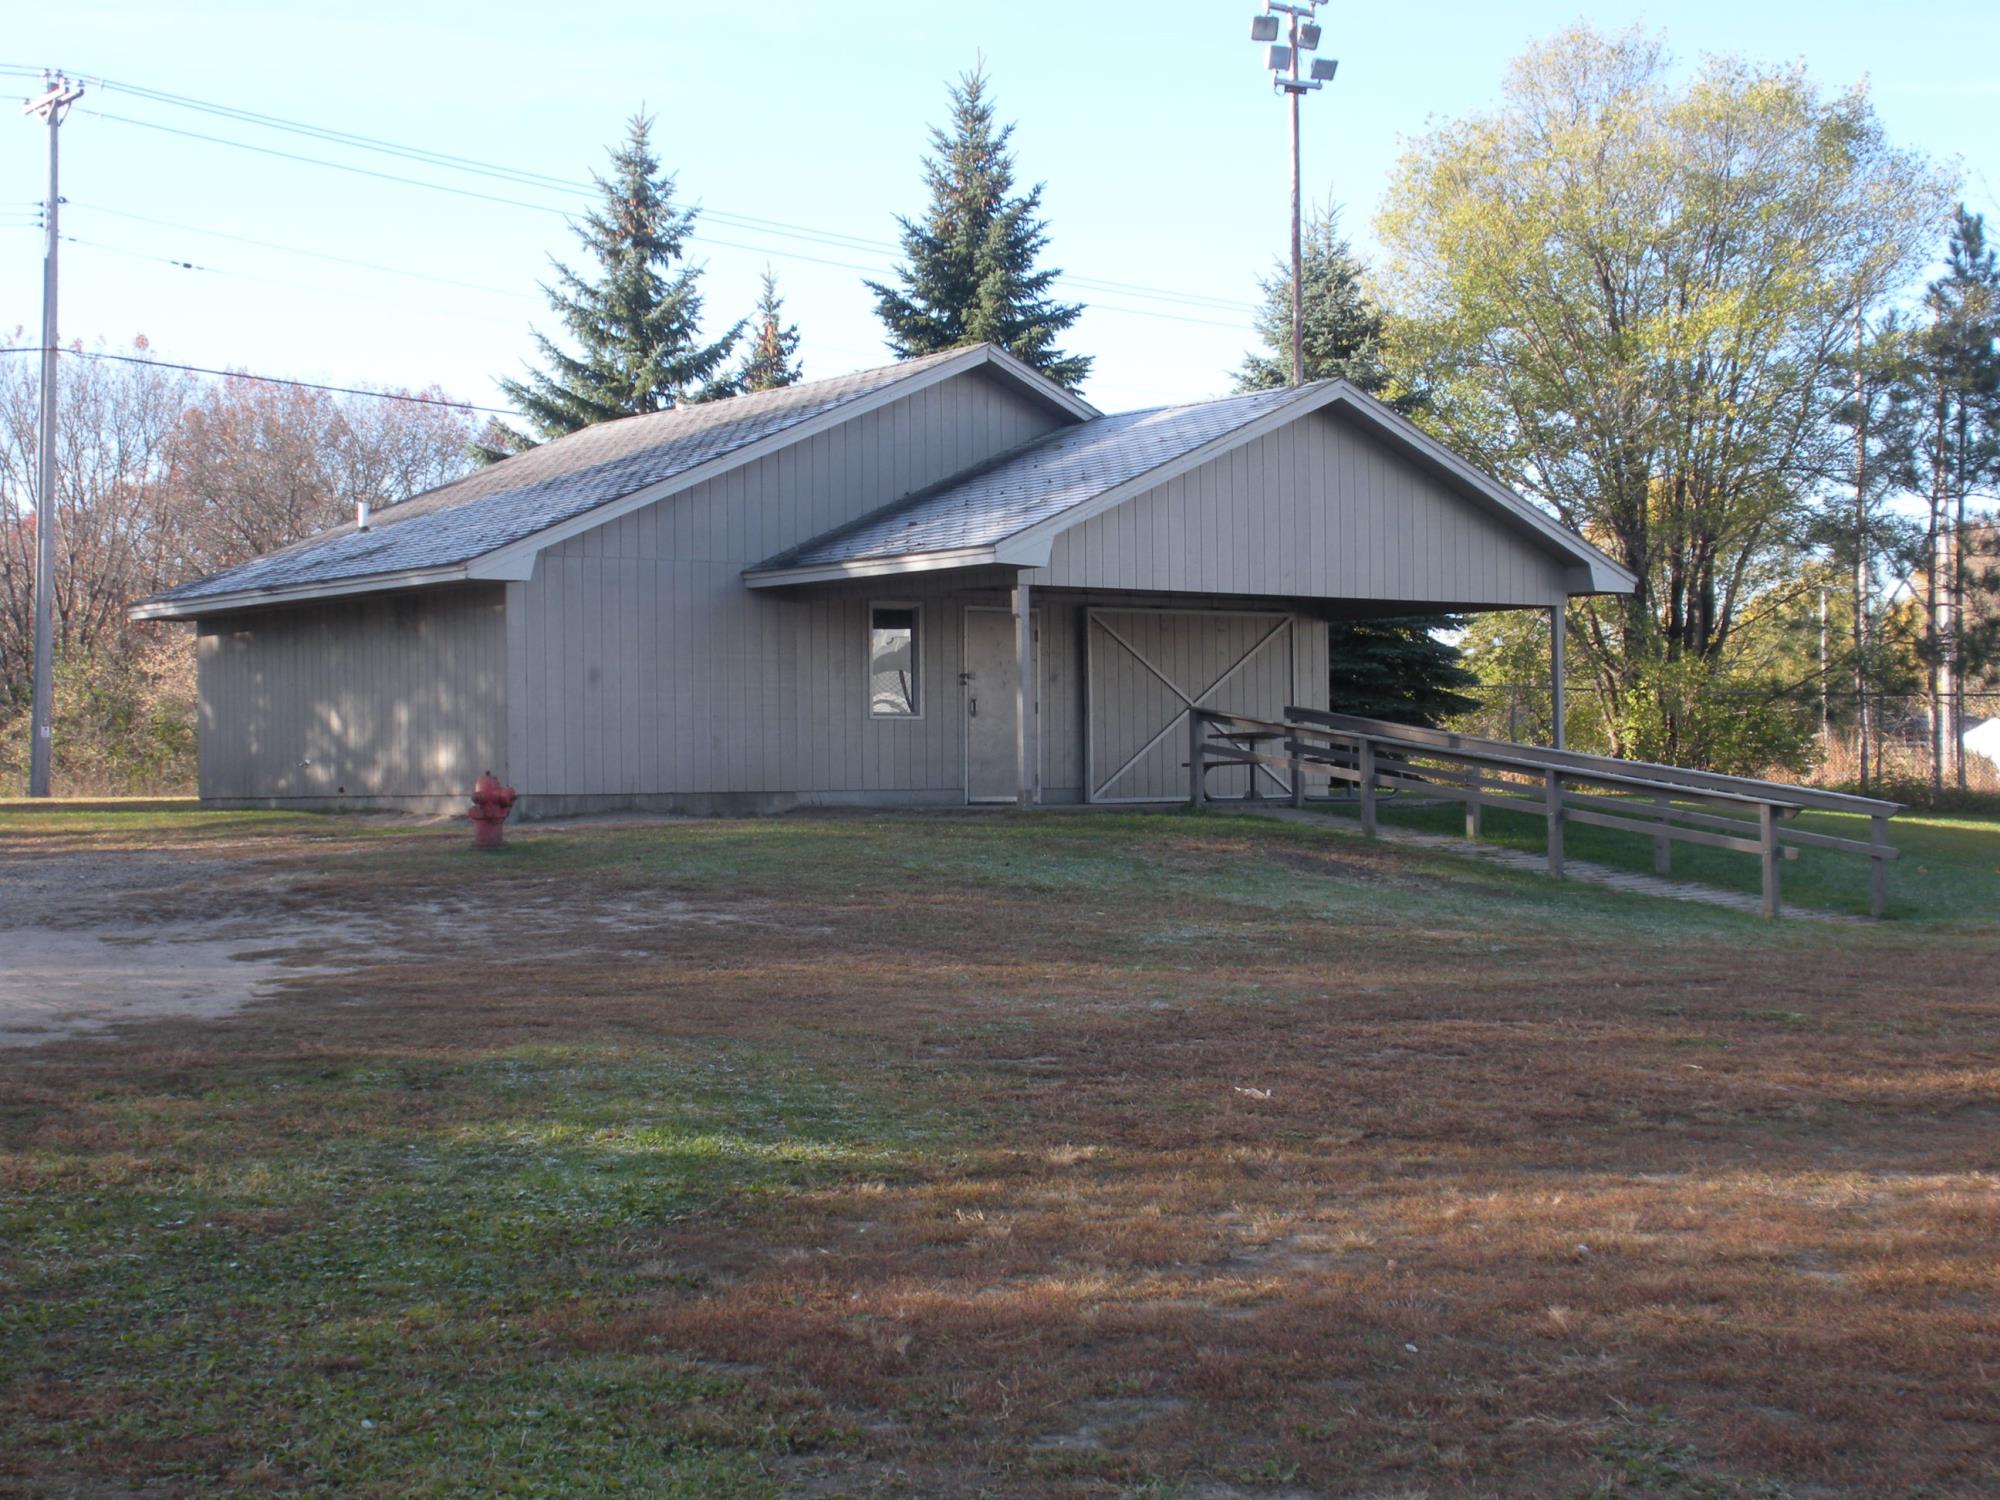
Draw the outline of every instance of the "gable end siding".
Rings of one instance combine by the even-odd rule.
[[[1065,531],[1055,538],[1047,567],[1030,572],[1030,582],[1049,586],[1493,606],[1551,605],[1566,598],[1564,564],[1478,502],[1469,499],[1333,412],[1311,413]]]

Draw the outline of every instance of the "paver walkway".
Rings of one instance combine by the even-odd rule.
[[[1564,863],[1564,878],[1624,891],[1697,903],[1760,916],[1761,898],[1751,893],[1737,892],[1645,873],[1618,869],[1568,856]],[[1452,835],[1378,824],[1378,837],[1386,842],[1424,848],[1505,868],[1539,874],[1546,872],[1546,856],[1485,841],[1472,842]],[[1223,801],[1211,805],[1360,836],[1359,830],[1320,812],[1279,805],[1247,805]],[[1782,907],[1783,918],[1834,923],[1868,923],[1870,918],[1787,904]]]

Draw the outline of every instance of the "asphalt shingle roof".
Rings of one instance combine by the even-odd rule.
[[[767,560],[756,571],[802,568],[989,546],[1084,503],[1258,419],[1298,397],[1298,390],[1285,388],[1184,405],[1102,416],[1059,430],[999,456],[988,463]]]
[[[616,500],[964,354],[958,350],[819,381],[605,423],[576,432],[375,513],[368,531],[358,531],[351,523],[213,575],[182,584],[155,597],[158,602],[175,603],[251,591],[328,583],[376,575],[461,564]]]

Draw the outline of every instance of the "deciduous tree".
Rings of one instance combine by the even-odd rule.
[[[79,349],[63,359],[58,431],[56,570],[53,604],[56,664],[55,771],[59,786],[75,791],[183,789],[192,770],[193,682],[191,641],[184,626],[133,624],[125,610],[134,599],[347,521],[361,498],[378,509],[464,472],[470,415],[462,408],[366,396],[343,397],[236,376],[206,383],[164,366],[81,358]],[[13,781],[25,766],[30,685],[38,370],[31,360],[0,362],[0,782]]]
[[[1875,305],[1917,271],[1949,201],[1949,183],[1917,156],[1890,147],[1862,89],[1826,98],[1802,71],[1711,58],[1680,83],[1661,45],[1637,32],[1609,38],[1578,26],[1515,62],[1499,109],[1443,125],[1414,143],[1399,166],[1378,228],[1389,251],[1390,363],[1403,385],[1425,390],[1428,422],[1457,447],[1600,544],[1639,576],[1636,592],[1579,609],[1582,665],[1596,678],[1607,737],[1623,753],[1711,762],[1734,758],[1726,743],[1736,718],[1703,705],[1734,673],[1731,644],[1744,619],[1797,587],[1797,563],[1838,442],[1839,362],[1857,309]]]

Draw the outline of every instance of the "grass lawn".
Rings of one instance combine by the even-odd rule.
[[[289,949],[283,989],[239,1012],[0,1051],[0,1494],[163,1494],[1228,1497],[1936,1497],[2000,1493],[2000,1094],[2000,819],[1898,818],[1894,922],[1829,930],[1623,895],[1219,811],[1198,815],[850,816],[528,827],[501,856],[474,855],[463,826],[241,812],[0,810],[0,880],[64,892],[59,922],[121,938],[250,914],[325,938]],[[1833,907],[1865,898],[1865,871],[1807,857],[1786,870],[1794,899]],[[1676,850],[1677,865],[1710,879],[1707,851]],[[1618,861],[1577,828],[1577,856]]]

